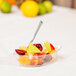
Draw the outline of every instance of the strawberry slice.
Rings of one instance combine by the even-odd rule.
[[[26,51],[24,51],[19,49],[15,49],[16,53],[20,55],[24,55],[28,52]]]
[[[55,50],[55,47],[50,43],[51,50]]]

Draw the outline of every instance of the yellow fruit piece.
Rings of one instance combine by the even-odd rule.
[[[45,50],[44,48],[43,53],[45,53],[46,55],[47,51],[46,48]]]
[[[19,49],[25,51],[27,51],[27,48],[24,46],[20,46]]]
[[[56,50],[53,50],[49,53],[53,54],[55,51]]]
[[[29,57],[24,56],[20,56],[18,60],[22,65],[26,65],[30,64],[30,61]]]
[[[34,60],[34,65],[37,65],[38,64],[38,60]]]
[[[25,16],[29,17],[33,17],[37,16],[38,12],[39,12],[39,8],[37,2],[33,1],[27,1],[23,2],[23,3],[20,8],[21,10],[24,15]]]
[[[29,53],[26,53],[25,56],[29,56]]]
[[[29,49],[29,47],[27,47],[26,50],[27,52]]]

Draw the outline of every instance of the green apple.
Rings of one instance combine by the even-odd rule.
[[[2,12],[5,13],[10,13],[11,11],[11,4],[5,1],[1,4],[1,6],[0,7]]]
[[[43,3],[46,8],[47,12],[53,11],[52,10],[53,5],[51,1],[44,1]]]
[[[46,13],[46,8],[43,3],[38,3],[39,7],[39,15],[42,15]]]

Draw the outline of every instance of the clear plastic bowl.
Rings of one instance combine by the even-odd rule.
[[[18,59],[17,59],[20,64],[24,66],[42,66],[42,65],[50,63],[54,61],[57,55],[58,50],[60,50],[60,46],[56,46],[55,48],[55,52],[52,54],[41,55],[37,54],[39,55],[33,55],[35,56],[30,55],[26,56],[27,55],[21,56],[17,56]]]

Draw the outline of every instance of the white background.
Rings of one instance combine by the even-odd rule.
[[[76,10],[55,6],[54,5],[53,10],[51,13],[41,16],[40,16],[33,18],[28,18],[24,17],[20,11],[17,7],[13,7],[12,12],[11,14],[4,14],[0,13],[0,55],[0,59],[3,59],[7,59],[5,57],[9,54],[13,53],[14,50],[12,50],[16,48],[14,47],[17,47],[21,45],[27,45],[27,43],[29,43],[32,38],[35,31],[40,20],[44,21],[43,22],[43,25],[40,30],[34,42],[41,42],[41,43],[46,40],[47,40],[52,43],[57,45],[61,45],[62,47],[58,54],[58,56],[57,60],[53,63],[52,64],[40,67],[32,68],[28,68],[17,65],[18,66],[11,64],[12,65],[6,63],[8,62],[5,60],[5,62],[0,62],[0,75],[3,76],[35,76],[76,76]],[[12,59],[7,60],[10,62]],[[8,50],[10,49],[11,51]]]

